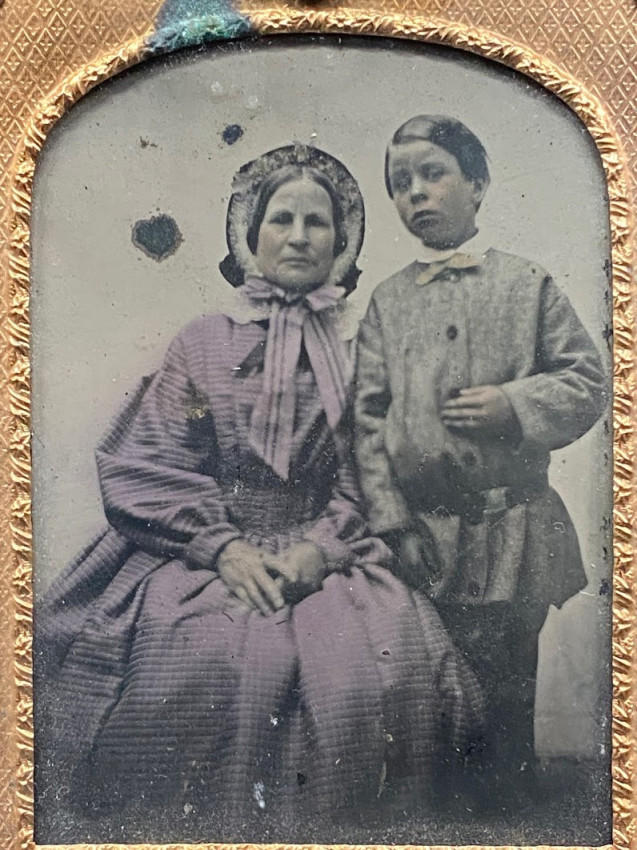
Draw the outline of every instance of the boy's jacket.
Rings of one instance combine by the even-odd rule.
[[[441,578],[431,589],[431,595],[461,602],[510,601],[520,596],[559,605],[586,585],[576,534],[560,496],[548,487],[547,474],[551,451],[569,444],[588,431],[606,407],[607,382],[597,349],[580,322],[569,301],[539,264],[490,249],[482,258],[460,255],[436,268],[414,262],[377,287],[359,333],[357,356],[357,457],[373,530],[378,533],[423,522],[438,547]],[[465,387],[496,384],[504,390],[517,416],[519,431],[509,439],[491,437],[473,441],[457,435],[444,426],[438,413],[446,400]]]

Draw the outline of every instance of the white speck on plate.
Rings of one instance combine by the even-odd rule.
[[[266,804],[265,803],[264,795],[265,787],[263,781],[259,781],[254,784],[253,789],[253,796],[259,808],[264,809]]]

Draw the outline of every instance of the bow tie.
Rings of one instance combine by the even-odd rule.
[[[471,254],[457,253],[447,259],[438,261],[427,264],[419,264],[420,270],[414,281],[419,285],[424,285],[429,283],[440,276],[448,270],[455,270],[460,271],[465,269],[479,267],[482,263],[482,257],[477,257]]]

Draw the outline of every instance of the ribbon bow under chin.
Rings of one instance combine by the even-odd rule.
[[[269,325],[265,349],[262,391],[253,411],[250,426],[250,444],[264,461],[284,480],[288,479],[296,409],[296,374],[302,345],[304,345],[315,377],[320,398],[330,427],[335,429],[341,418],[346,404],[349,385],[352,377],[352,367],[347,350],[338,333],[333,309],[345,295],[343,288],[332,285],[324,285],[309,293],[287,292],[261,278],[250,276],[240,290],[255,305],[269,306]]]

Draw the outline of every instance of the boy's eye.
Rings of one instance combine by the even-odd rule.
[[[445,173],[445,169],[440,166],[436,166],[430,165],[422,168],[420,172],[422,178],[426,180],[431,182],[435,182],[439,180],[443,177]]]
[[[406,192],[410,188],[411,182],[410,175],[406,172],[399,172],[391,176],[391,185],[393,190],[399,193]]]

